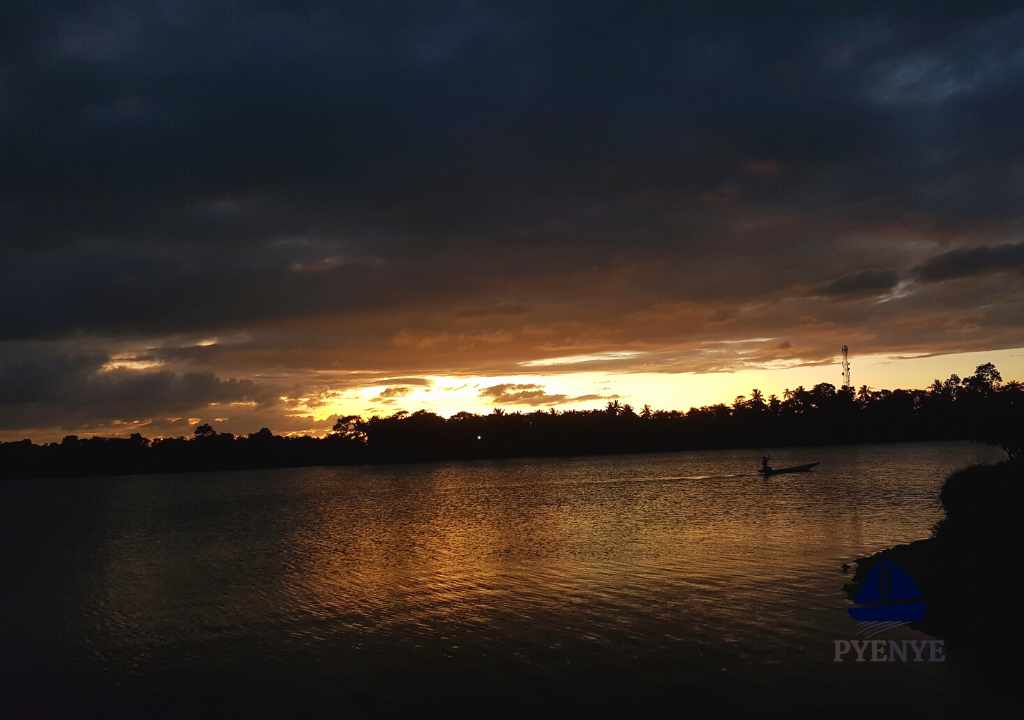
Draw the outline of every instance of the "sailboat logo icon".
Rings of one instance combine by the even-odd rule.
[[[883,559],[875,564],[868,573],[858,593],[854,599],[857,606],[848,609],[849,615],[859,622],[914,622],[923,619],[926,609],[922,595],[914,579],[889,559]]]

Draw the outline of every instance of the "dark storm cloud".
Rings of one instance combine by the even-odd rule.
[[[950,168],[972,162],[963,145],[975,102],[1003,100],[1019,68],[988,69],[978,52],[1008,44],[1019,21],[995,23],[989,18],[933,20],[931,35],[924,35],[910,19],[878,17],[861,21],[763,16],[747,22],[609,5],[564,5],[560,14],[498,11],[480,5],[420,4],[341,10],[309,3],[292,11],[261,2],[241,16],[218,3],[182,2],[163,12],[110,3],[35,19],[32,50],[13,64],[14,119],[7,179],[15,220],[36,225],[33,241],[65,242],[66,234],[248,243],[295,231],[298,222],[355,232],[383,229],[406,252],[422,248],[423,238],[531,224],[608,199],[615,192],[660,188],[688,192],[737,180],[755,201],[772,201],[784,190],[808,190],[821,169],[833,171],[822,191],[855,192],[866,199],[883,183],[906,192],[904,180],[928,177],[937,163]],[[943,111],[941,129],[907,122],[934,115],[929,87],[965,101]],[[851,161],[858,152],[881,142],[901,151]],[[943,188],[904,198],[932,210]],[[781,186],[776,174],[748,173],[750,167],[779,167],[790,187]],[[934,143],[950,157],[931,157]],[[1000,198],[986,192],[987,207]],[[635,214],[619,221],[637,225]]]
[[[871,269],[854,273],[840,277],[822,286],[818,291],[828,296],[854,296],[876,294],[892,289],[900,280],[897,272]]]
[[[336,259],[319,271],[305,273],[295,256],[270,247],[259,253],[227,253],[208,248],[171,253],[164,249],[143,249],[128,246],[116,252],[72,249],[51,255],[14,250],[8,253],[6,265],[0,270],[0,324],[4,339],[60,337],[72,332],[137,335],[212,331],[256,325],[298,316],[351,312],[373,307],[386,308],[426,294],[438,302],[458,291],[437,278],[423,277],[405,262],[386,267],[360,259]],[[401,294],[385,291],[389,283],[400,283]]]
[[[157,415],[173,415],[207,410],[210,403],[254,402],[267,400],[266,392],[250,381],[221,379],[208,372],[175,373],[163,370],[136,370],[105,368],[110,358],[95,354],[54,352],[46,347],[8,347],[0,361],[0,429],[56,426],[69,428],[93,426],[119,420],[147,419]]]
[[[949,6],[873,3],[834,16],[791,3],[718,15],[678,3],[499,4],[455,2],[362,4],[199,1],[140,4],[111,2],[11,3],[0,26],[0,253],[0,340],[44,342],[107,356],[123,347],[168,365],[145,382],[169,383],[190,373],[296,384],[296,391],[322,392],[330,380],[311,371],[367,373],[331,379],[343,386],[402,374],[514,372],[533,359],[630,349],[636,360],[607,362],[608,370],[719,370],[744,362],[821,361],[841,339],[878,351],[922,352],[1024,343],[1019,288],[992,270],[1017,267],[1024,173],[1024,52],[1024,13],[1008,4]],[[784,336],[790,344],[716,349],[707,342]],[[954,292],[938,281],[955,277],[970,282]],[[921,281],[900,295],[901,278]]]
[[[1020,272],[1024,267],[1024,243],[987,246],[954,250],[932,257],[916,269],[916,276],[924,282],[936,282],[998,272],[1013,271]]]

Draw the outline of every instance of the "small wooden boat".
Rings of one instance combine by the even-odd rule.
[[[791,473],[808,472],[820,464],[820,462],[815,462],[801,465],[778,468],[763,468],[760,472],[765,475],[787,474]]]

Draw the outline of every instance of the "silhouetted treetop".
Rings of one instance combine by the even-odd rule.
[[[899,441],[974,439],[1001,445],[1011,457],[1021,456],[1024,425],[1024,389],[1017,381],[1004,382],[995,366],[986,362],[967,378],[936,379],[927,390],[905,389],[838,388],[828,383],[785,390],[782,400],[753,388],[749,396],[737,396],[731,405],[718,404],[687,410],[655,410],[646,404],[638,415],[631,406],[614,399],[598,410],[511,412],[498,408],[484,416],[462,411],[446,419],[430,411],[399,411],[388,417],[347,415],[338,418],[325,438],[275,436],[267,427],[244,437],[218,432],[207,422],[196,425],[193,439],[171,438],[148,440],[137,433],[128,438],[80,438],[70,434],[58,444],[35,445],[28,441],[0,444],[0,473],[7,476],[147,472],[484,458],[683,450],[688,449]]]

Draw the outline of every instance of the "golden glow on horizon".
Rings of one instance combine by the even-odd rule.
[[[334,415],[386,416],[402,410],[412,412],[423,409],[448,417],[462,411],[486,415],[498,407],[508,411],[532,412],[536,410],[600,408],[613,399],[630,404],[638,411],[647,403],[654,409],[681,410],[718,403],[731,404],[738,395],[749,396],[753,388],[759,388],[766,397],[775,394],[781,398],[785,389],[824,383],[840,386],[842,381],[837,357],[835,364],[808,366],[778,363],[772,367],[713,373],[664,373],[585,371],[550,374],[536,373],[495,376],[467,375],[437,375],[415,376],[429,385],[374,384],[328,394],[319,398],[297,398],[293,410],[296,415],[311,416],[319,423]],[[964,377],[972,373],[977,365],[991,361],[997,365],[1005,380],[1024,378],[1024,348],[926,357],[902,358],[885,355],[852,357],[854,385],[876,388],[926,388],[934,378],[944,379],[954,372]],[[551,399],[537,403],[496,403],[481,391],[502,384],[531,386]]]
[[[841,374],[837,356],[833,364],[802,366],[798,360],[731,372],[693,373],[638,372],[583,370],[565,372],[521,373],[510,375],[402,375],[410,382],[369,380],[379,374],[369,370],[346,373],[347,383],[364,374],[368,384],[303,396],[280,394],[280,406],[270,407],[251,400],[208,404],[211,417],[145,417],[113,419],[106,424],[83,427],[30,428],[0,433],[4,441],[31,437],[38,441],[58,441],[64,434],[124,436],[137,431],[151,437],[188,435],[199,422],[217,422],[219,430],[247,434],[266,424],[283,435],[328,434],[334,415],[388,416],[397,412],[425,410],[447,417],[463,411],[486,415],[498,408],[512,412],[602,408],[612,399],[632,405],[638,413],[646,403],[656,410],[687,410],[695,406],[732,403],[738,394],[749,397],[752,388],[759,388],[766,397],[775,394],[781,398],[785,389],[825,382],[840,386]],[[854,385],[874,388],[926,388],[935,378],[944,379],[952,373],[968,377],[980,363],[994,362],[1005,380],[1024,380],[1024,348],[943,355],[911,357],[880,355],[852,357]],[[520,386],[506,389],[505,397],[539,399],[538,404],[494,402],[495,391],[481,393],[497,385]],[[107,372],[113,369],[147,370],[130,366],[136,356],[125,354],[113,357]],[[312,374],[323,381],[327,372]],[[172,427],[185,422],[184,428]]]

